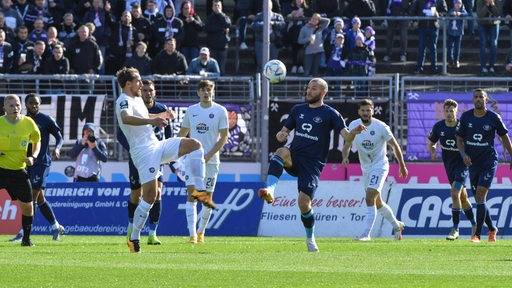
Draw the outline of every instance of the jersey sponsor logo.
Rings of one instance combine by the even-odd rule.
[[[456,141],[452,139],[449,139],[445,142],[447,146],[455,147],[456,143]]]
[[[473,140],[474,139],[480,142],[483,138],[483,135],[481,134],[474,134],[473,136]]]
[[[204,134],[208,132],[209,130],[209,128],[207,124],[203,123],[200,123],[196,125],[196,129],[197,133],[202,134]]]
[[[374,143],[373,143],[369,140],[364,140],[361,144],[361,145],[364,149],[369,150],[373,149],[374,145]]]
[[[308,123],[304,123],[301,128],[306,131],[309,132],[311,132],[313,126],[312,125]]]

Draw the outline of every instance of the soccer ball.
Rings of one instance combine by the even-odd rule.
[[[268,61],[265,65],[263,71],[263,76],[271,83],[277,83],[283,80],[286,76],[287,71],[286,67],[283,62],[280,61],[280,60],[275,59]]]

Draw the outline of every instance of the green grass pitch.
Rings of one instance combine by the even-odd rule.
[[[488,243],[485,237],[481,243],[475,244],[464,238],[451,242],[443,239],[405,238],[400,242],[387,238],[378,238],[368,242],[358,242],[345,238],[317,238],[320,253],[308,253],[304,238],[252,237],[206,237],[206,243],[193,245],[187,243],[189,237],[160,237],[163,243],[159,246],[148,246],[145,242],[148,237],[141,237],[142,254],[130,254],[123,236],[64,236],[62,241],[52,241],[50,236],[32,236],[35,247],[20,247],[19,243],[7,242],[11,236],[0,235],[0,287],[7,287],[415,287],[512,287],[512,240],[498,239],[497,243]]]

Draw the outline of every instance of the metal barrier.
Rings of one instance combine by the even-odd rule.
[[[106,141],[109,151],[109,158],[113,160],[126,160],[128,156],[116,140],[117,120],[115,116],[114,103],[121,91],[114,77],[93,75],[13,75],[5,74],[0,81],[1,94],[18,94],[23,98],[27,93],[36,92],[46,98],[42,106],[52,107],[51,115],[58,119],[59,126],[63,122],[67,141],[62,152],[64,160],[78,133],[68,127],[74,125],[80,129],[85,122],[99,118],[100,137]],[[508,92],[512,84],[512,78],[486,77],[441,77],[401,76],[397,74],[389,77],[323,77],[329,83],[329,91],[325,99],[326,103],[353,101],[363,98],[370,98],[389,102],[389,124],[401,146],[405,148],[407,144],[407,117],[406,104],[408,91],[448,92],[458,92],[469,93],[476,88],[484,88],[491,92]],[[222,155],[223,161],[236,161],[263,162],[262,147],[269,144],[262,140],[262,136],[269,131],[261,128],[264,122],[262,110],[270,108],[262,102],[260,77],[256,77],[228,77],[208,78],[216,82],[216,92],[215,101],[224,105],[249,105],[251,111],[244,114],[250,138],[246,144],[251,153],[246,155],[226,153]],[[203,78],[192,76],[155,76],[147,77],[155,82],[157,93],[157,101],[168,103],[178,103],[185,104],[198,102],[196,85]],[[305,87],[311,78],[290,76],[280,83],[269,85],[269,99],[277,101],[302,102],[305,98]],[[101,112],[93,118],[85,111],[91,99],[101,99],[102,103],[95,103]],[[70,104],[62,104],[65,97],[77,98],[69,101],[79,109],[68,111]],[[59,99],[54,103],[47,103],[53,99]]]
[[[115,102],[121,91],[115,77],[111,76],[87,75],[27,75],[3,74],[0,81],[0,94],[17,94],[23,99],[26,94],[35,92],[42,96],[41,112],[47,113],[56,119],[63,130],[65,140],[62,152],[62,159],[67,159],[67,153],[80,135],[84,122],[94,122],[99,127],[100,137],[106,142],[111,160],[128,160],[128,154],[120,145],[116,139],[117,121],[115,114]],[[260,160],[260,142],[252,139],[261,139],[260,134],[254,133],[260,130],[259,125],[260,106],[256,103],[254,78],[248,77],[219,77],[217,78],[207,78],[216,82],[216,90],[215,101],[221,104],[246,104],[252,109],[244,114],[245,120],[249,126],[245,128],[252,133],[250,139],[246,139],[246,149],[252,152],[241,155],[239,153],[225,153],[221,156],[223,160],[256,161]],[[157,92],[157,101],[168,103],[195,103],[199,101],[197,94],[197,84],[202,78],[194,76],[157,76],[146,77],[154,81]],[[98,111],[87,113],[86,106],[94,105],[102,107]],[[77,98],[72,100],[61,99],[66,97]],[[73,104],[75,109],[69,109]]]

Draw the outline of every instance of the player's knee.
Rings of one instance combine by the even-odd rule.
[[[461,182],[457,181],[455,181],[453,185],[454,188],[457,192],[461,190],[463,186],[463,184]]]
[[[275,155],[279,156],[279,157],[285,161],[290,158],[290,150],[288,148],[284,147],[280,147],[275,151]]]
[[[181,140],[180,147],[180,151],[181,149],[183,153],[180,153],[180,155],[185,154],[187,154],[197,150],[199,150],[202,148],[202,144],[197,140],[192,138],[185,138]]]

